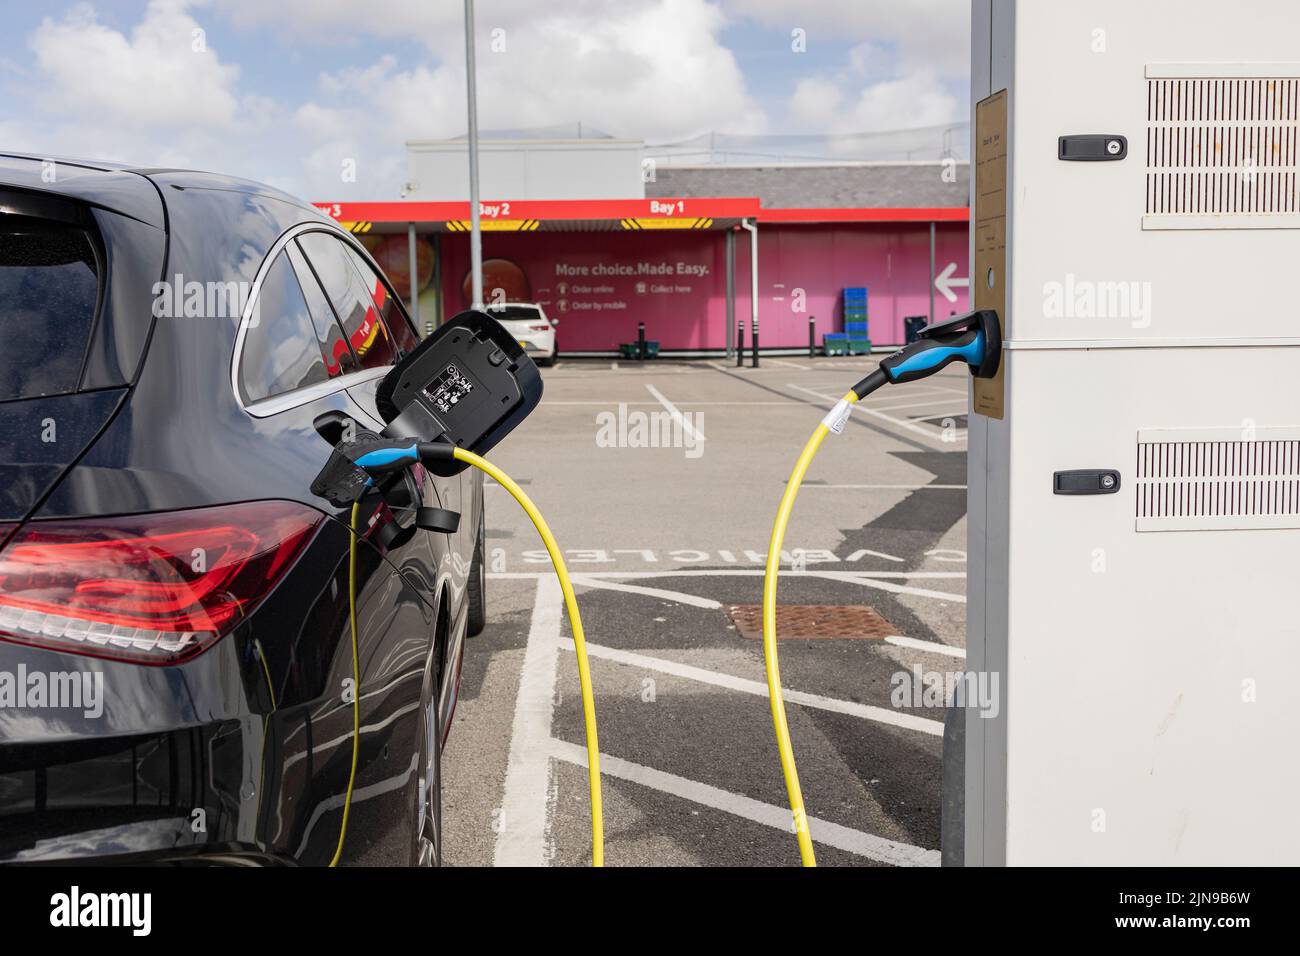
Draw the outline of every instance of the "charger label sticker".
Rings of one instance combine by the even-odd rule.
[[[451,363],[425,389],[426,394],[440,413],[447,414],[474,390],[473,382],[469,378],[456,364]]]
[[[851,415],[853,405],[846,400],[841,399],[824,418],[822,422],[831,432],[838,435],[842,433],[845,426]]]

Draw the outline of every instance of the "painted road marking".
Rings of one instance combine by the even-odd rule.
[[[576,585],[580,584],[595,588],[622,592],[663,599],[708,610],[720,609],[723,605],[719,601],[677,591],[626,584],[595,578],[589,575],[571,574],[571,581]]]
[[[657,407],[661,403],[652,401],[638,401],[548,400],[544,398],[540,406],[593,406],[607,408],[616,407],[621,404],[630,407]],[[769,406],[789,408],[794,404],[791,400],[781,401],[699,401],[687,400],[678,402],[679,405],[694,406]]]
[[[884,638],[886,643],[902,647],[964,659],[967,655],[964,648],[897,635]]]
[[[814,573],[831,580],[840,580],[879,590],[930,598],[956,603],[967,603],[965,594],[926,589],[894,584],[881,580],[868,578],[864,576],[843,572],[826,571],[812,572],[805,571],[800,574]]]
[[[871,406],[878,411],[884,412],[938,405],[949,405],[957,400],[955,394],[926,400],[901,404]],[[954,414],[963,414],[967,412],[966,404],[963,400],[961,409]]]
[[[546,748],[551,737],[552,711],[557,676],[562,592],[553,575],[538,577],[536,597],[517,694],[494,858],[494,866],[545,866],[548,816],[550,768]]]
[[[676,423],[682,428],[684,433],[690,438],[692,443],[691,447],[706,440],[705,436],[701,433],[684,417],[683,413],[658,390],[652,384],[646,383],[646,388],[657,401],[665,408]]]
[[[908,396],[932,395],[950,397],[955,394],[952,390],[909,382],[909,387],[906,392]],[[890,389],[882,389],[868,395],[864,402],[888,402],[901,397]]]
[[[933,427],[923,427],[917,423],[888,415],[859,401],[855,409],[920,435],[932,441],[950,445],[966,440],[966,434],[955,434],[950,441],[944,441],[942,432]],[[786,387],[806,393],[833,405],[839,400],[817,391],[788,383]]]
[[[602,775],[624,780],[786,832],[792,832],[791,813],[788,809],[608,755],[602,752],[600,756]],[[810,816],[809,828],[813,841],[879,862],[900,866],[939,866],[940,851],[926,849],[872,835]],[[585,748],[563,741],[551,739],[550,752],[556,759],[585,768],[587,760]]]
[[[864,573],[805,570],[798,572],[787,570],[785,578],[812,577],[844,582],[884,591],[957,603],[966,603],[965,593],[948,592],[891,583],[882,579],[883,573]],[[582,576],[590,578],[614,578],[618,579],[661,578],[680,576],[762,576],[765,572],[760,569],[705,571],[684,569],[679,571],[651,572],[593,572]],[[490,572],[488,578],[501,579],[546,578],[551,576],[551,572]],[[915,572],[895,576],[911,578],[964,578],[966,574],[958,572]]]
[[[909,491],[932,490],[966,490],[968,486],[964,484],[958,485],[954,484],[820,484],[813,482],[806,482],[801,486],[800,491],[811,489],[834,490],[905,490]]]
[[[587,647],[589,656],[633,667],[655,671],[677,677],[748,694],[768,700],[768,688],[766,683],[660,658],[589,643]],[[937,736],[943,736],[943,722],[881,707],[843,700],[786,688],[783,692],[787,702]],[[565,650],[574,651],[573,640],[565,638],[558,645]]]
[[[680,568],[652,571],[598,571],[577,573],[582,577],[621,580],[687,577],[763,576],[766,572],[763,568],[745,569],[699,569]],[[879,571],[825,572],[809,570],[794,572],[786,569],[786,577],[837,575],[836,579],[852,580],[855,584],[859,578],[882,579],[966,579],[966,572],[952,571]],[[521,572],[488,572],[488,577],[494,579],[531,579],[554,577],[553,570]]]

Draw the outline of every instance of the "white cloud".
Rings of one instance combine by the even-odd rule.
[[[789,101],[789,111],[801,121],[801,125],[811,129],[832,129],[837,123],[843,123],[845,93],[840,84],[829,78],[815,75],[799,79]]]
[[[119,29],[102,21],[88,3],[44,19],[26,39],[32,62],[17,66],[8,50],[0,74],[12,102],[26,104],[0,121],[5,146],[26,151],[213,169],[267,181],[312,198],[394,198],[406,177],[404,143],[407,139],[449,137],[465,132],[462,4],[449,0],[152,0],[137,21]],[[710,130],[741,132],[890,128],[938,123],[965,114],[953,77],[965,74],[967,13],[961,0],[914,0],[910,3],[770,0],[566,0],[565,4],[496,0],[478,6],[479,123],[482,130],[581,123],[615,134],[661,141]],[[241,30],[271,31],[305,50],[304,62],[329,63],[332,49],[366,65],[323,70],[312,93],[291,102],[276,88],[249,90],[240,74],[238,45],[226,37],[227,48],[195,51],[196,30],[223,21]],[[810,72],[797,82],[788,101],[758,102],[723,37],[729,17],[748,17],[770,27],[808,29]],[[825,36],[860,43],[842,63],[828,63],[816,53]],[[404,51],[400,61],[389,51],[358,58],[368,46]],[[355,164],[356,182],[342,175]]]
[[[809,52],[815,52],[817,44],[826,40],[869,41],[876,44],[894,46],[897,51],[897,68],[901,70],[925,69],[949,79],[966,80],[969,70],[970,0],[820,0],[810,3],[805,0],[726,0],[725,6],[730,14],[747,16],[769,26],[787,29],[802,27],[807,31]]]
[[[53,115],[91,118],[97,121],[131,126],[180,124],[229,127],[239,119],[238,66],[223,64],[215,52],[206,48],[206,36],[198,23],[185,12],[185,3],[174,0],[152,0],[141,21],[128,36],[99,23],[90,4],[80,4],[58,19],[46,17],[28,40],[41,76],[39,87],[42,106]]]
[[[889,130],[940,125],[963,119],[967,107],[965,101],[961,100],[929,73],[916,73],[896,80],[884,81],[870,85],[862,90],[854,109],[858,130]]]
[[[79,3],[58,16],[45,17],[25,39],[32,58],[29,68],[12,71],[5,84],[10,103],[26,106],[0,127],[6,148],[44,155],[123,161],[148,165],[205,168],[291,184],[297,177],[285,174],[279,158],[285,154],[276,134],[284,110],[272,97],[240,90],[240,70],[213,47],[184,0],[152,0],[129,30],[118,30],[100,21],[92,5]]]
[[[716,7],[701,0],[660,0],[637,4],[589,0],[573,7],[518,6],[511,19],[494,6],[492,19],[479,16],[477,53],[479,129],[527,128],[580,122],[613,135],[648,138],[685,136],[708,129],[762,130],[764,113],[748,94],[739,66],[719,38],[724,19]],[[317,95],[296,110],[293,123],[311,145],[302,174],[316,195],[346,198],[350,195],[391,196],[405,179],[404,142],[409,139],[459,137],[466,129],[463,59],[449,49],[438,65],[401,70],[393,57],[385,55],[366,68],[350,68],[321,74]],[[340,181],[340,162],[357,158],[357,184]],[[313,23],[297,29],[320,29],[335,14],[327,7]],[[451,48],[444,30],[439,42]]]
[[[728,9],[776,29],[805,29],[810,59],[817,55],[818,45],[854,43],[844,63],[824,66],[798,81],[786,104],[786,121],[793,131],[859,132],[914,128],[964,120],[967,114],[970,8],[968,0],[921,0],[874,2],[863,0],[825,0],[812,4],[795,0],[728,0]]]

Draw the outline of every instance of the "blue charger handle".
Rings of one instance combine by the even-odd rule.
[[[908,382],[924,378],[955,361],[962,360],[972,367],[977,367],[984,361],[986,344],[983,330],[977,328],[946,336],[919,339],[885,358],[880,364],[880,368],[888,378],[889,382],[894,384]]]
[[[384,439],[355,446],[354,457],[350,455],[352,463],[372,477],[402,470],[422,461],[449,461],[454,459],[454,446],[446,442],[424,442],[408,439]]]
[[[367,450],[353,459],[353,464],[362,469],[371,477],[397,471],[420,461],[419,444],[413,440],[403,440],[397,441],[385,440],[366,446]]]

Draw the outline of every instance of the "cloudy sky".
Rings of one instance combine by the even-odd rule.
[[[463,135],[465,128],[462,0],[177,0],[20,3],[4,0],[0,60],[0,150],[212,169],[267,181],[311,199],[395,199],[405,176],[405,140]],[[767,134],[856,132],[936,125],[967,117],[968,0],[477,0],[479,119],[482,130],[581,123],[613,134],[662,143],[708,131]],[[355,166],[355,183],[342,173]]]

